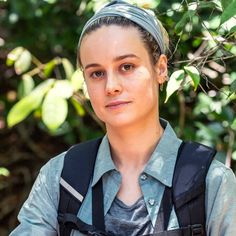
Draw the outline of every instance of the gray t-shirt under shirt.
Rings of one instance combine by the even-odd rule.
[[[108,212],[105,217],[106,232],[110,235],[121,236],[125,236],[129,235],[130,236],[145,235],[153,233],[153,227],[149,216],[147,210],[143,197],[136,201],[132,206],[128,206],[121,201],[117,198],[115,198]]]

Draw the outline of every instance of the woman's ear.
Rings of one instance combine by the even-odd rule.
[[[168,76],[167,63],[167,59],[166,55],[162,54],[161,54],[156,64],[155,64],[156,78],[158,83],[161,84],[162,84],[167,80]]]

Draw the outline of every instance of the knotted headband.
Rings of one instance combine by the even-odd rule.
[[[165,49],[163,37],[160,25],[156,18],[152,15],[143,9],[135,6],[123,1],[117,1],[113,1],[112,2],[108,4],[96,13],[93,17],[88,20],[83,29],[79,40],[78,47],[80,47],[81,41],[86,30],[97,20],[104,17],[111,16],[121,16],[126,18],[130,20],[140,26],[152,35],[156,41],[159,46],[160,50],[160,52],[164,54],[165,53]]]

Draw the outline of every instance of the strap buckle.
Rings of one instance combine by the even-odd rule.
[[[67,228],[78,230],[82,233],[91,236],[107,236],[109,235],[105,233],[107,232],[104,232],[95,228],[93,225],[89,225],[79,219],[76,215],[69,213],[64,213],[66,214],[59,213],[58,216],[58,221],[62,228],[66,229]]]
[[[64,226],[71,225],[76,225],[76,224],[78,220],[76,216],[77,215],[70,214],[66,213],[68,214],[63,214],[59,213],[58,216],[58,222]]]
[[[199,236],[204,235],[204,229],[202,225],[200,224],[194,224],[196,225],[191,225],[191,236]]]
[[[96,232],[88,231],[88,234],[86,235],[91,236],[107,236],[107,234],[105,232],[99,231]]]
[[[60,225],[65,228],[69,228],[81,231],[81,232],[83,231],[87,232],[88,231],[92,231],[93,229],[93,227],[92,226],[85,223],[79,219],[76,215],[69,213],[59,213],[57,218]]]

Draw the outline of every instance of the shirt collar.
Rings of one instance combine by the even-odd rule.
[[[95,164],[94,173],[92,183],[92,188],[104,174],[109,171],[112,170],[116,169],[115,165],[111,157],[111,155],[109,143],[107,136],[106,134],[103,138],[98,150],[97,156]]]
[[[179,147],[181,143],[181,139],[178,139],[174,131],[167,121],[163,119],[160,119],[161,124],[164,129],[164,132],[159,142],[145,167],[144,172],[153,177],[164,184],[170,187],[172,186],[172,181],[176,159]],[[92,182],[93,187],[98,181],[105,173],[116,169],[115,165],[111,157],[110,147],[107,135],[105,135],[99,147],[97,158],[95,163],[94,174]]]
[[[179,147],[182,141],[178,139],[174,131],[170,125],[166,120],[162,119],[160,119],[161,124],[164,129],[164,132],[160,140],[150,158],[144,170],[144,172],[153,177],[164,184],[170,187],[172,186],[172,181],[174,170],[176,160],[178,152]]]

